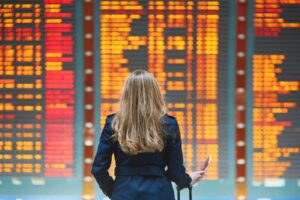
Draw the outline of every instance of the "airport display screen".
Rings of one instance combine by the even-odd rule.
[[[65,0],[7,1],[0,1],[0,131],[0,193],[10,198],[31,195],[56,195],[60,194],[81,195],[82,179],[81,166],[82,160],[82,136],[80,128],[82,123],[80,102],[82,97],[80,91],[82,87],[79,62],[80,52],[76,43],[79,37],[76,31],[77,25],[76,20],[77,7],[77,2],[72,0]]]
[[[300,127],[300,94],[299,90],[300,70],[299,71],[300,55],[299,51],[300,43],[300,1],[262,1],[256,0],[249,5],[249,29],[248,56],[249,60],[248,71],[248,129],[247,133],[248,139],[248,177],[249,195],[250,199],[264,198],[275,199],[295,199],[300,196],[300,139],[299,135]]]
[[[103,128],[106,116],[117,110],[118,102],[123,83],[128,74],[135,69],[144,69],[154,74],[158,81],[164,94],[170,114],[177,118],[180,128],[185,166],[188,171],[199,169],[203,162],[210,153],[213,161],[207,171],[207,179],[194,189],[194,196],[214,197],[217,191],[218,197],[227,198],[234,198],[234,184],[233,180],[234,169],[230,163],[234,163],[233,101],[232,91],[234,86],[233,77],[234,64],[232,64],[234,47],[234,43],[229,43],[231,34],[235,34],[231,28],[234,24],[234,5],[227,1],[175,1],[171,0],[163,1],[150,0],[130,1],[107,1],[98,1],[96,16],[96,33],[99,56],[96,64],[98,79],[97,83],[100,89],[98,96],[100,116],[98,123]],[[207,187],[205,194],[200,191]],[[114,163],[110,171],[113,175]],[[211,190],[214,185],[215,189]]]

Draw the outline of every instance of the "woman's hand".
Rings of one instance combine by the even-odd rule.
[[[190,172],[189,175],[190,176],[192,180],[190,184],[190,186],[192,186],[198,182],[202,179],[203,179],[206,173],[205,171],[193,171],[195,172]]]

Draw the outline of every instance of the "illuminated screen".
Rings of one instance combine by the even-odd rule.
[[[160,85],[170,113],[178,119],[181,133],[184,160],[187,171],[197,170],[207,155],[212,154],[212,163],[207,172],[208,176],[193,189],[193,199],[224,200],[235,199],[235,107],[234,103],[235,79],[236,1],[219,0],[93,0],[94,41],[95,105],[95,150],[98,144],[100,133],[104,126],[106,115],[116,112],[120,91],[126,76],[134,70],[142,68],[154,74]],[[0,199],[44,200],[57,199],[70,200],[81,199],[83,180],[83,82],[83,16],[82,1],[68,0],[1,0],[0,7]],[[299,71],[300,55],[300,0],[248,0],[247,31],[247,140],[247,171],[248,199],[296,200],[300,198],[300,114]],[[96,182],[94,188],[96,199],[103,199],[103,195]],[[182,192],[183,199],[187,200],[187,190]],[[109,173],[113,175],[114,163]]]
[[[300,109],[299,105],[300,99],[299,87],[300,73],[299,67],[300,59],[300,1],[286,0],[288,1],[264,1],[256,0],[249,8],[250,17],[249,30],[249,59],[251,63],[249,69],[248,77],[249,83],[248,136],[249,154],[248,175],[250,178],[248,182],[249,188],[249,196],[253,199],[262,198],[271,199],[300,199],[300,139],[299,135],[300,127]]]
[[[230,6],[229,1],[188,1],[184,0],[178,1],[169,0],[165,1],[148,1],[144,0],[136,1],[107,1],[98,1],[96,34],[99,38],[98,46],[99,52],[99,57],[96,65],[99,72],[99,91],[100,129],[104,126],[106,115],[116,111],[120,93],[124,80],[131,71],[140,68],[145,69],[154,74],[158,81],[164,94],[170,114],[176,117],[179,123],[183,145],[183,150],[185,165],[188,171],[199,169],[206,156],[212,154],[213,161],[207,171],[207,180],[200,183],[198,188],[193,189],[195,197],[219,197],[224,199],[233,198],[234,194],[232,178],[234,169],[230,163],[234,163],[233,145],[229,145],[233,142],[232,114],[230,110],[233,106],[230,94],[234,84],[229,74],[233,69],[229,61],[231,55],[233,44],[229,44],[230,28],[234,22],[232,15],[234,6]],[[206,188],[207,193],[200,192]],[[96,187],[96,194],[100,189]],[[111,169],[111,175],[115,165]],[[216,190],[210,190],[214,186]]]
[[[80,97],[78,93],[79,85],[75,83],[79,72],[78,62],[75,58],[78,53],[76,49],[75,22],[76,5],[74,0],[67,0],[61,1],[57,0],[5,1],[1,0],[0,5],[0,130],[0,188],[1,198],[5,195],[10,199],[31,194],[40,195],[81,194],[81,169],[82,157],[81,138],[77,135],[82,120],[79,116],[79,106]],[[34,195],[30,199],[35,199]]]

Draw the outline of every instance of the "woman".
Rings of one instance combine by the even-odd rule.
[[[143,70],[136,70],[128,76],[125,82],[120,100],[120,108],[118,112],[107,116],[105,125],[102,131],[98,148],[96,153],[91,171],[103,192],[107,196],[114,200],[175,200],[171,181],[175,182],[180,189],[191,186],[203,178],[205,171],[198,171],[187,174],[183,162],[180,133],[177,119],[167,114],[167,108],[157,82],[155,78],[149,73]],[[111,159],[113,152],[116,160],[115,176],[115,180],[109,175],[108,170],[111,164]]]

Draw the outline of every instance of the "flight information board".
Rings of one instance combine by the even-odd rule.
[[[75,82],[77,75],[77,66],[75,58],[76,53],[75,46],[75,0],[33,0],[23,1],[1,0],[0,5],[0,128],[0,194],[13,192],[17,195],[15,187],[21,187],[26,192],[34,192],[34,185],[52,186],[61,184],[66,185],[66,181],[80,177],[76,168],[81,162],[81,139],[75,137],[78,127],[75,126],[77,119],[76,114],[78,113],[77,102],[79,86],[76,86]],[[61,189],[50,191],[45,189],[47,194],[51,193],[58,194]],[[75,148],[77,141],[79,145]],[[71,184],[74,188],[76,184]],[[39,188],[40,192],[44,190]]]
[[[288,1],[263,1],[257,0],[249,7],[251,15],[249,37],[249,58],[252,58],[252,62],[249,66],[249,87],[249,99],[250,106],[248,118],[250,120],[248,136],[249,146],[252,150],[249,147],[249,178],[250,196],[254,198],[259,197],[264,197],[268,198],[273,197],[293,197],[300,196],[300,139],[299,135],[300,131],[300,90],[299,86],[300,76],[299,64],[300,62],[300,1],[286,0]]]
[[[154,74],[158,81],[166,100],[170,115],[174,115],[179,121],[185,165],[188,171],[197,170],[208,153],[213,157],[212,165],[208,168],[206,180],[200,182],[193,190],[195,199],[235,199],[234,104],[234,73],[236,14],[236,1],[219,0],[94,0],[95,79],[95,120],[96,142],[105,123],[105,116],[116,111],[120,93],[125,79],[130,72],[136,69],[144,69]],[[82,189],[82,172],[83,82],[82,57],[83,53],[82,38],[82,1],[67,0],[0,0],[0,189],[1,199],[60,199],[59,195],[64,195],[62,199],[81,199]],[[247,165],[248,195],[249,199],[297,199],[300,195],[300,140],[299,133],[300,127],[299,56],[300,38],[300,0],[256,0],[248,1],[247,70]],[[97,184],[95,184],[96,197],[101,194]]]
[[[100,0],[98,5],[97,14],[99,20],[96,24],[96,34],[99,38],[99,59],[96,65],[100,76],[98,82],[100,88],[99,92],[100,128],[104,128],[105,116],[117,110],[118,102],[124,81],[130,72],[136,69],[144,69],[154,74],[158,81],[164,94],[170,114],[176,117],[179,123],[180,127],[185,165],[188,171],[199,169],[201,164],[208,154],[212,155],[213,161],[207,171],[207,179],[210,184],[231,179],[234,169],[229,167],[229,161],[234,162],[234,155],[230,149],[234,146],[228,144],[233,141],[233,131],[230,131],[233,118],[229,111],[233,106],[233,101],[228,99],[234,97],[229,95],[233,86],[233,79],[228,76],[233,69],[233,65],[229,65],[229,51],[230,47],[229,40],[230,23],[235,23],[231,20],[233,5],[228,1],[184,0],[169,0],[159,1],[155,0],[109,1]],[[235,195],[230,183],[220,190],[231,195]],[[110,170],[113,175],[114,164]]]

